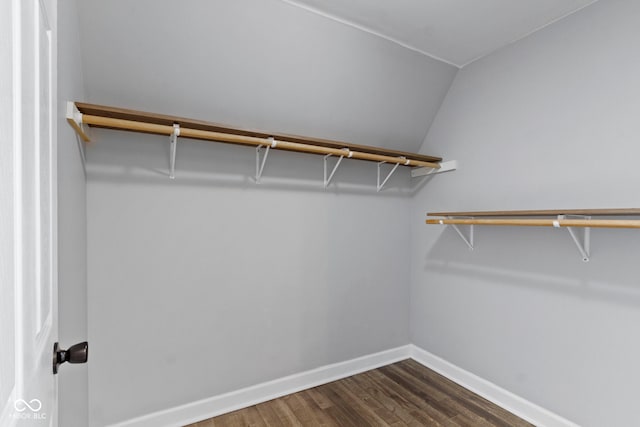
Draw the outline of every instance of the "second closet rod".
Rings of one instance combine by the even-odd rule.
[[[465,219],[461,218],[433,219],[430,218],[426,220],[426,224],[444,224],[467,225],[482,225],[505,226],[538,226],[561,227],[582,227],[605,228],[640,228],[640,220],[620,220],[598,219],[501,219],[497,218],[493,219],[475,218]]]
[[[340,149],[307,144],[234,134],[180,127],[179,137],[255,146],[261,146],[308,153],[340,156],[356,159],[390,163],[414,167],[425,167],[437,169],[441,167],[438,163],[396,157],[358,151],[352,151],[347,148]],[[150,123],[106,117],[82,114],[82,123],[108,128],[164,135],[170,136],[174,131],[173,126]]]

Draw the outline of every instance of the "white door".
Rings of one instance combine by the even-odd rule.
[[[57,383],[52,371],[52,349],[57,336],[56,180],[55,119],[56,0],[1,0],[0,8],[0,151],[0,346],[0,426],[57,426]]]

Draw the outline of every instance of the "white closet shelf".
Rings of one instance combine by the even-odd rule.
[[[558,210],[530,210],[496,211],[437,212],[428,213],[427,224],[451,225],[472,251],[474,247],[474,225],[503,226],[528,226],[566,228],[581,254],[584,262],[589,262],[590,240],[590,228],[617,228],[640,229],[640,220],[634,219],[617,219],[603,218],[593,219],[594,216],[610,217],[621,216],[640,216],[640,208],[617,208],[615,209],[580,209]],[[469,235],[465,235],[459,227],[461,225],[470,226]],[[583,235],[581,239],[576,235],[575,227],[583,228]]]
[[[174,176],[176,146],[178,137],[252,146],[256,148],[256,181],[260,180],[266,159],[270,148],[325,155],[325,178],[324,183],[326,188],[337,168],[337,164],[328,179],[326,159],[333,156],[340,160],[347,158],[378,162],[378,192],[398,166],[405,166],[420,170],[420,174],[411,174],[417,176],[449,171],[456,168],[456,162],[445,162],[439,157],[382,148],[316,138],[243,129],[220,124],[179,117],[99,105],[76,102],[69,102],[67,112],[67,121],[86,143],[91,140],[83,128],[83,124],[93,127],[131,131],[169,136],[171,148],[170,167],[170,177]],[[391,172],[381,181],[380,166],[386,163],[395,165]],[[260,152],[262,148],[267,149],[262,156]]]

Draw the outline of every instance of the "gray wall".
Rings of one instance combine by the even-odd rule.
[[[58,287],[59,341],[64,348],[87,339],[87,314],[86,189],[85,176],[81,147],[74,132],[66,122],[66,101],[71,100],[82,100],[84,95],[79,28],[76,2],[72,0],[65,0],[58,3],[58,122],[58,234],[59,282]],[[88,370],[86,365],[62,366],[59,375],[59,425],[66,427],[85,427],[88,422]]]
[[[79,3],[82,18],[83,50],[89,101],[97,103],[174,114],[250,128],[343,140],[360,144],[388,146],[413,151],[418,149],[456,71],[454,67],[400,47],[393,43],[278,0],[190,0],[177,6],[174,0],[111,0],[85,0]]]
[[[636,51],[640,41],[640,2],[632,0],[602,1],[460,71],[424,143],[424,152],[436,151],[461,162],[459,171],[434,178],[413,201],[411,321],[411,342],[441,357],[584,426],[640,425],[640,411],[637,404],[637,384],[640,380],[638,332],[640,321],[640,286],[638,278],[639,233],[632,230],[592,230],[592,262],[584,264],[566,230],[476,227],[476,249],[471,253],[451,228],[424,225],[425,212],[444,210],[638,207],[640,200],[637,189],[640,124],[640,61]]]
[[[265,169],[264,183],[258,187],[252,180],[256,153],[251,148],[181,140],[175,181],[167,179],[168,138],[98,130],[88,152],[89,336],[92,348],[89,377],[91,426],[101,426],[288,375],[409,343],[409,209],[412,186],[406,168],[396,173],[383,193],[375,193],[376,163],[344,160],[329,191],[322,190],[322,157],[272,151]],[[192,2],[179,8],[145,7],[142,2],[83,2],[83,40],[90,101],[201,118],[245,126],[396,148],[417,149],[457,70],[386,41],[282,2],[246,1]],[[201,40],[201,50],[193,47],[193,39]]]
[[[167,151],[165,138],[96,131],[97,142],[89,148],[88,221],[89,249],[89,334],[92,347],[90,370],[90,425],[99,426],[183,404],[292,374],[409,343],[409,230],[407,226],[410,199],[393,188],[406,185],[406,176],[395,180],[386,194],[375,195],[375,164],[346,165],[335,178],[351,182],[346,190],[322,190],[321,157],[278,152],[270,153],[263,184],[257,185],[248,178],[254,166],[251,148],[185,141],[179,145],[179,171],[174,182],[161,172],[166,171]],[[362,177],[368,178],[368,189],[357,190],[366,183],[355,183]],[[297,177],[284,178],[276,175],[282,169]]]

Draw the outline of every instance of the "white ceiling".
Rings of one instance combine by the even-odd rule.
[[[597,1],[593,0],[282,0],[288,3],[302,7],[378,35],[456,66],[461,67],[475,60]]]

